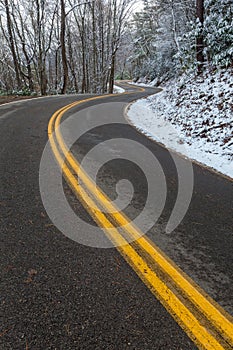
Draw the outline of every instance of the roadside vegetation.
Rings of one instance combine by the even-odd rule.
[[[113,92],[117,53],[121,44],[121,40],[126,28],[126,23],[131,14],[131,7],[136,2],[132,0],[57,0],[53,1],[43,0],[0,0],[0,94],[6,94],[29,95],[33,94],[44,95],[48,94],[83,93],[98,93]]]
[[[233,5],[232,0],[79,0],[34,0],[0,0],[0,95],[37,95],[75,93],[98,93],[113,92],[114,79],[132,79],[143,82],[153,82],[154,86],[181,76],[200,75],[207,70],[211,75],[220,70],[232,67],[233,51]]]
[[[158,86],[164,88],[161,93],[136,104],[131,112],[131,120],[138,128],[158,141],[162,142],[168,147],[182,153],[189,157],[207,165],[233,178],[233,45],[233,4],[232,0],[162,1],[144,1],[144,10],[134,16],[134,46],[132,58],[135,64],[134,69],[135,82]],[[175,130],[167,140],[168,127],[158,130],[158,125],[169,125]]]
[[[148,82],[153,80],[154,84],[158,85],[170,79],[185,74],[189,75],[195,73],[198,75],[207,70],[212,73],[222,68],[232,67],[233,63],[233,2],[229,0],[154,0],[148,1],[144,0],[144,6],[141,12],[135,14],[131,26],[132,39],[133,47],[130,59],[131,67],[135,81],[140,80],[144,82]]]

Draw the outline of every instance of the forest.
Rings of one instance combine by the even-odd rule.
[[[132,79],[136,81],[143,77],[145,81],[154,81],[155,86],[185,72],[195,72],[200,75],[204,69],[210,71],[233,66],[233,0],[145,0],[141,1],[129,0],[96,0],[92,1],[78,0],[0,0],[0,94],[40,95],[74,93],[113,93],[114,79]]]

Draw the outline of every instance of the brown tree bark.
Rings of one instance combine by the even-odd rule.
[[[116,53],[114,53],[112,54],[111,63],[110,73],[109,80],[109,93],[112,94],[114,90],[114,83],[115,71],[115,67]]]
[[[65,39],[66,31],[66,20],[65,5],[64,0],[62,0],[60,1],[61,9],[61,27],[60,32],[61,52],[62,56],[63,76],[63,84],[61,92],[61,94],[65,94],[67,89],[68,81],[68,65],[66,51]]]
[[[13,13],[12,12],[12,16],[14,21],[14,26],[19,38],[21,43],[22,49],[26,62],[27,74],[25,74],[20,68],[21,75],[22,75],[27,78],[30,92],[33,92],[34,90],[33,75],[31,65],[31,60],[27,51],[26,40],[24,28],[24,25],[20,10],[21,9],[17,8],[17,16]],[[20,31],[17,20],[17,18],[18,16],[19,22],[20,20],[21,32]]]
[[[197,37],[196,42],[196,57],[198,65],[198,73],[201,73],[203,69],[204,59],[204,52],[203,54],[204,48],[204,41],[203,34],[201,31],[201,34]],[[196,14],[203,28],[204,20],[204,0],[196,0]]]
[[[96,86],[97,80],[96,72],[97,70],[97,55],[96,38],[96,29],[95,12],[95,4],[93,1],[92,6],[92,33],[93,37],[92,39],[92,43],[93,49],[92,47],[93,53],[93,72],[92,87],[93,93],[96,93],[97,91],[97,84]]]
[[[38,55],[37,62],[40,91],[42,96],[45,96],[47,93],[47,83],[48,85],[46,70],[46,54],[44,44],[44,39],[42,31],[44,14],[45,9],[42,5],[39,0],[35,0],[36,6],[36,28],[34,28],[35,32],[39,31],[38,32]]]
[[[10,48],[12,55],[16,77],[17,87],[19,90],[22,86],[20,76],[19,61],[18,63],[17,55],[15,47],[14,39],[13,35],[12,24],[9,6],[8,0],[5,0],[4,2],[6,11],[7,21],[7,27],[9,38]]]

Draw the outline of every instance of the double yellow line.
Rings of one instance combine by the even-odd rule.
[[[90,101],[93,101],[104,98],[102,96],[98,96],[75,102],[68,105],[55,112],[49,123],[48,130],[49,138],[52,150],[65,178],[75,194],[98,225],[102,228],[121,254],[147,286],[200,349],[232,349],[233,345],[233,328],[232,317],[228,314],[203,291],[186,275],[152,242],[136,227],[131,223],[129,219],[116,208],[101,189],[97,187],[72,154],[67,147],[63,139],[60,129],[60,125],[62,118],[66,112],[75,107]],[[106,99],[113,95],[105,95]]]

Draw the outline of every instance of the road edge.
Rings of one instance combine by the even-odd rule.
[[[140,128],[135,125],[130,119],[128,115],[128,112],[131,106],[135,103],[140,100],[146,99],[148,97],[143,97],[145,98],[138,99],[128,104],[124,110],[124,111],[123,115],[128,124],[132,127],[138,132],[142,135],[149,139],[153,142],[157,144],[170,152],[176,155],[177,155],[183,159],[191,161],[194,164],[210,172],[223,178],[228,181],[233,182],[233,178],[227,175],[222,173],[219,171],[205,164],[187,156],[166,146],[166,145],[158,141],[154,140],[154,138],[148,134],[147,134]],[[161,92],[162,91],[158,91],[155,95]]]

